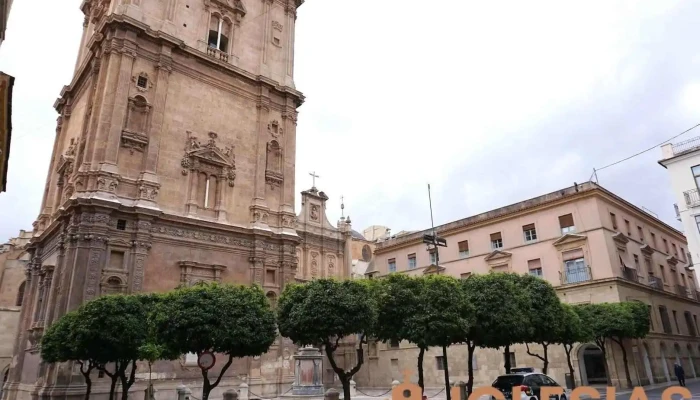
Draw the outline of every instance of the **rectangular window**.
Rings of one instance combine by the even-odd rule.
[[[661,278],[662,282],[665,282],[667,280],[665,268],[663,265],[660,265]]]
[[[676,328],[676,333],[679,334],[680,334],[680,331],[677,318],[677,314],[676,310],[672,310],[672,316],[673,314],[674,321]]]
[[[575,232],[575,228],[573,216],[572,214],[567,214],[558,217],[562,234],[571,233],[571,232]]]
[[[396,262],[394,258],[388,260],[388,269],[389,273],[397,272],[396,271]]]
[[[430,255],[430,261],[431,265],[436,265],[437,263],[437,252],[433,249],[434,250],[430,250],[429,257]]]
[[[110,269],[115,269],[120,270],[124,269],[124,252],[114,251],[113,250],[110,254],[110,258],[109,265]]]
[[[641,226],[638,226],[637,229],[638,229],[638,233],[640,241],[643,242],[645,241],[643,230]]]
[[[458,246],[459,256],[461,258],[465,258],[469,257],[469,244],[467,240],[463,241],[458,242]]]
[[[638,255],[635,254],[633,255],[635,267],[637,270],[638,272],[640,269],[639,259]]]
[[[653,273],[651,261],[650,259],[645,257],[645,267],[647,271],[650,275],[653,275]]]
[[[680,256],[683,262],[687,262],[686,253],[684,248],[682,247],[680,247]]]
[[[700,189],[700,165],[699,165],[691,168],[691,171],[695,180],[696,186],[696,188]]]
[[[630,223],[627,219],[624,220],[627,233],[628,236],[631,237],[631,230]]]
[[[610,212],[610,217],[613,229],[616,230],[617,230],[618,226],[617,223],[616,216],[614,213]]]
[[[670,254],[668,243],[666,239],[662,239],[663,241],[665,252],[668,254]]]
[[[665,306],[659,306],[659,312],[661,319],[664,333],[671,334],[673,333],[672,330],[667,309]]]
[[[502,237],[500,232],[490,234],[491,246],[493,250],[501,249],[503,246],[503,242]]]
[[[530,224],[523,226],[523,230],[524,238],[525,242],[531,242],[537,240],[537,236],[535,226],[534,224]]]
[[[652,244],[655,249],[657,247],[656,236],[653,232],[650,232],[650,233],[652,240]]]
[[[534,259],[532,260],[528,260],[528,266],[529,274],[535,276],[542,277],[543,275],[541,261],[541,259]]]
[[[689,335],[692,336],[697,336],[697,333],[690,312],[686,311],[684,314]]]
[[[472,275],[472,273],[471,272],[461,273],[460,278],[461,280],[465,280],[471,277]]]
[[[445,361],[443,356],[436,356],[436,362],[437,370],[444,371],[445,369]]]
[[[126,229],[126,220],[120,219],[118,219],[117,222],[117,230],[122,230],[122,231]]]
[[[673,252],[676,257],[678,257],[678,252],[677,247],[675,243],[672,243]]]
[[[409,269],[413,269],[416,268],[417,264],[416,259],[416,254],[414,253],[408,255],[408,267]]]
[[[697,319],[697,315],[693,314],[693,320],[696,330],[697,331],[699,327],[698,326]]]
[[[587,266],[585,264],[583,249],[577,249],[575,250],[567,251],[562,254],[564,262],[564,283],[576,283],[590,280],[591,276]]]

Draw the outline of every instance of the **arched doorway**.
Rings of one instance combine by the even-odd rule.
[[[581,379],[582,385],[594,385],[598,384],[605,385],[607,384],[606,368],[606,362],[602,352],[599,347],[591,344],[581,345],[578,354],[579,366],[579,370],[581,374]]]
[[[651,367],[651,363],[649,357],[649,351],[647,343],[643,343],[643,345],[641,349],[642,353],[643,362],[646,373],[647,376],[649,380],[649,384],[653,384],[655,383],[653,373],[653,371]]]
[[[668,364],[666,356],[666,347],[664,343],[660,343],[660,357],[663,369],[664,374],[667,382],[671,381]]]

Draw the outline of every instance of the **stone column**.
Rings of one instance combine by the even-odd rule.
[[[190,190],[189,199],[187,203],[187,214],[192,215],[196,214],[197,208],[197,201],[198,187],[199,173],[193,169],[189,169],[189,188]]]
[[[294,70],[295,29],[296,13],[296,5],[292,2],[287,5],[285,9],[287,30],[287,47],[286,64],[285,85],[294,88],[294,82],[293,78]]]
[[[101,170],[112,173],[118,173],[117,164],[117,158],[128,105],[128,97],[134,61],[137,55],[136,32],[130,31],[125,31],[123,39],[123,47],[119,50],[121,54],[118,72],[113,94],[114,100],[114,104],[112,110],[111,125],[109,128],[106,143],[106,151],[104,159],[105,163],[101,166]]]
[[[141,179],[157,183],[158,179],[156,175],[160,141],[161,137],[165,111],[165,103],[167,95],[169,77],[172,71],[172,66],[171,49],[169,45],[161,45],[161,52],[157,68],[156,80],[154,97],[152,101],[153,106],[152,111],[151,125],[148,132],[149,143],[146,158],[146,166]]]
[[[284,151],[284,158],[282,162],[282,173],[284,178],[282,190],[282,196],[280,200],[280,212],[285,212],[294,213],[295,195],[295,168],[296,146],[296,110],[289,104],[295,101],[288,97],[287,102],[286,110],[282,115],[284,131],[283,135]]]
[[[216,214],[218,222],[227,222],[227,212],[226,193],[230,189],[227,178],[227,174],[225,170],[217,176],[216,198],[215,209]]]
[[[100,86],[101,90],[95,103],[98,107],[100,113],[96,116],[94,131],[94,140],[91,144],[92,155],[90,159],[92,164],[91,169],[95,170],[98,164],[105,160],[105,146],[101,144],[106,143],[110,134],[110,128],[112,125],[113,111],[117,103],[114,91],[118,84],[120,71],[120,55],[116,50],[111,49],[103,54],[104,73],[100,80]],[[126,110],[126,98],[122,106],[124,113]]]

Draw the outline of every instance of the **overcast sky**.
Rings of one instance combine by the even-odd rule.
[[[426,182],[432,185],[436,223],[444,223],[588,180],[594,167],[601,167],[652,146],[700,122],[700,2],[660,1],[574,1],[336,0],[308,0],[299,10],[296,39],[296,85],[306,96],[297,127],[297,193],[311,186],[310,170],[321,176],[316,185],[330,196],[327,211],[332,222],[340,218],[340,195],[345,196],[346,211],[358,231],[372,224],[388,225],[395,232],[430,227]],[[0,243],[22,229],[30,229],[39,209],[54,137],[56,114],[52,106],[63,85],[70,83],[82,28],[80,0],[14,1],[5,42],[0,49],[0,70],[16,77],[8,192],[0,194]],[[659,148],[599,173],[599,183],[636,205],[648,208],[678,228],[673,212],[674,200],[666,170],[657,164]],[[700,128],[680,138],[700,136]]]

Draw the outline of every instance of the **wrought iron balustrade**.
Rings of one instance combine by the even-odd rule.
[[[686,204],[689,207],[695,207],[700,206],[700,194],[697,189],[694,189],[683,192]]]

